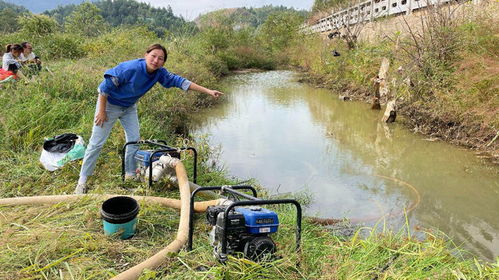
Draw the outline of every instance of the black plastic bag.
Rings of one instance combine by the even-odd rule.
[[[51,139],[47,139],[44,143],[43,145],[43,149],[49,152],[58,153],[65,153],[72,149],[78,137],[76,134],[70,133],[66,133],[64,134],[58,135]]]

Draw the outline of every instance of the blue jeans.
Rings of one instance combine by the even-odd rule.
[[[89,176],[93,174],[96,165],[97,159],[104,144],[109,136],[113,126],[118,119],[119,119],[125,131],[126,142],[136,141],[140,140],[139,124],[137,112],[137,103],[130,107],[124,107],[111,104],[107,101],[106,108],[106,112],[108,120],[104,122],[102,127],[94,124],[91,137],[84,156],[82,167],[80,172],[80,176]],[[128,145],[125,157],[125,171],[127,175],[135,174],[136,165],[134,155],[138,149],[138,145]],[[97,102],[96,111],[96,115],[99,107],[99,102]]]

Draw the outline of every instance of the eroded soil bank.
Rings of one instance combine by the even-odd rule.
[[[499,164],[499,132],[486,123],[477,121],[478,117],[474,116],[475,112],[471,112],[463,118],[459,119],[442,109],[441,105],[429,100],[425,102],[423,101],[412,102],[401,100],[397,105],[397,111],[398,117],[396,121],[404,124],[409,129],[415,133],[420,133],[428,136],[428,141],[444,141],[476,151],[477,157],[485,159],[495,164]],[[352,86],[346,86],[342,91],[341,97],[346,96],[351,100],[359,100],[368,103],[372,103],[374,92],[374,85],[371,91]],[[321,88],[331,89],[333,94],[337,94],[337,85],[331,84],[326,81],[322,78],[302,71],[300,81]],[[499,111],[499,107],[497,109],[486,113],[492,118],[497,118]],[[382,105],[386,105],[386,98],[381,98]]]

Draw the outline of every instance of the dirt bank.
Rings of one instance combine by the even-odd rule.
[[[420,133],[427,136],[433,141],[444,141],[476,151],[478,157],[483,158],[495,164],[499,164],[499,131],[488,125],[476,120],[472,111],[466,116],[459,119],[454,115],[443,111],[441,107],[436,103],[410,102],[402,102],[398,103],[398,111],[399,117],[397,121],[402,123],[409,129],[415,133]],[[301,71],[301,77],[299,81],[310,84],[316,87],[330,89],[335,93],[341,93],[347,96],[352,100],[362,101],[368,103],[372,102],[374,90],[370,92],[351,85],[342,87],[339,91],[337,84],[330,84],[319,77],[315,77],[306,72]],[[382,97],[381,104],[386,105],[387,100]],[[499,108],[494,112],[488,113],[497,116]]]

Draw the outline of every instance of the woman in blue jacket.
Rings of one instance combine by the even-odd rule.
[[[167,58],[166,48],[159,44],[152,44],[146,51],[144,58],[124,62],[109,70],[104,73],[104,79],[98,87],[99,92],[92,135],[86,150],[75,194],[81,194],[86,193],[86,186],[87,178],[93,174],[98,156],[113,127],[114,123],[119,119],[124,129],[127,142],[140,141],[139,125],[136,102],[158,82],[165,88],[176,87],[185,90],[194,90],[208,94],[216,98],[223,94],[218,91],[205,88],[177,75],[168,72],[163,66]],[[134,155],[138,148],[136,145],[129,145],[126,152],[125,165],[126,177],[135,177],[135,166]]]

